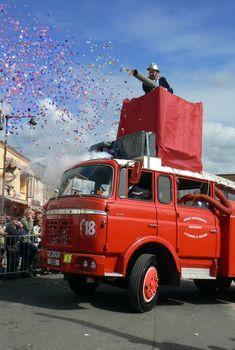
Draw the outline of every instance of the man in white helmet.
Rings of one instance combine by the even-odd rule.
[[[160,76],[160,71],[158,65],[154,63],[152,63],[148,66],[147,70],[149,71],[149,78],[154,81],[155,84],[164,88],[173,94],[173,90],[170,86],[165,78],[165,77]],[[155,88],[151,87],[150,87],[146,85],[143,83],[142,87],[145,93],[146,94]]]

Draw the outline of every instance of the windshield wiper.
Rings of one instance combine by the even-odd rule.
[[[76,176],[82,178],[80,179],[88,180],[89,182],[89,178],[79,173],[77,174],[76,175]]]

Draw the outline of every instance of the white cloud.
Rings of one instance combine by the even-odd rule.
[[[234,172],[234,168],[233,155],[235,151],[235,128],[218,123],[209,122],[204,124],[204,165],[206,170],[215,173],[229,173]]]
[[[235,168],[233,158],[235,151],[235,117],[234,106],[235,84],[235,69],[234,64],[228,64],[223,70],[219,71],[211,72],[205,69],[193,70],[187,69],[183,72],[174,71],[173,78],[176,82],[174,87],[177,94],[190,101],[196,102],[203,101],[203,115],[204,119],[203,126],[203,161],[204,169],[213,173],[235,173]]]
[[[0,110],[2,111],[2,115],[6,115],[11,113],[12,112],[12,108],[11,105],[5,102],[4,99],[0,102]]]
[[[176,88],[176,93],[190,101],[202,101],[203,103],[204,126],[206,131],[208,125],[219,125],[227,131],[235,125],[234,121],[235,117],[234,106],[235,84],[235,75],[231,75],[229,71],[222,72],[213,74],[205,71],[201,71],[192,73],[186,72],[183,76],[185,80],[178,73],[178,79],[175,77],[178,82]],[[230,146],[231,150],[230,155],[230,171],[233,172],[235,171],[231,154],[234,153],[235,149],[234,144],[230,142]],[[208,145],[208,133],[204,133],[204,152],[209,154],[207,149]],[[212,133],[218,131],[218,127],[215,129],[212,128]],[[217,142],[218,137],[214,136],[214,142]],[[219,147],[225,147],[222,142]]]

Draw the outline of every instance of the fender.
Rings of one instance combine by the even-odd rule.
[[[181,266],[178,257],[174,248],[169,242],[164,239],[159,237],[148,236],[146,237],[141,238],[132,245],[128,247],[126,251],[124,252],[120,258],[119,265],[120,269],[123,273],[124,277],[126,274],[126,269],[131,256],[132,256],[135,251],[142,246],[147,243],[158,243],[164,246],[171,254],[174,260],[177,269],[180,274],[181,270]]]
[[[195,201],[202,200],[208,202],[216,209],[223,214],[227,215],[231,215],[232,213],[232,207],[230,202],[225,196],[219,189],[215,187],[215,195],[219,198],[220,202],[217,200],[207,195],[203,194],[188,194],[181,198],[179,202],[182,203],[184,203],[190,200]]]

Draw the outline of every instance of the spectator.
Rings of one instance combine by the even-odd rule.
[[[39,214],[37,214],[37,217],[35,219],[33,229],[33,233],[32,240],[35,245],[40,248],[41,236],[41,230],[42,220],[42,216]]]
[[[30,241],[30,237],[26,232],[22,223],[23,222],[18,222],[18,230],[20,238],[20,256],[22,257],[21,266],[21,270],[28,270],[35,269],[37,265],[37,261],[38,251],[37,247]]]
[[[23,225],[23,227],[28,235],[31,235],[33,230],[33,225],[34,225],[33,221],[32,212],[30,208],[26,208],[24,212],[24,216],[20,220]]]
[[[37,210],[37,209],[30,208],[32,209],[30,209],[31,211],[31,215],[33,222],[34,226],[35,224],[35,220],[36,220],[39,213]]]
[[[10,273],[16,273],[19,262],[20,256],[20,241],[18,227],[18,218],[14,217],[11,217],[10,223],[7,224],[5,229],[7,234],[6,239],[7,260],[7,272]]]
[[[6,234],[5,227],[5,219],[6,221],[5,215],[0,215],[0,274],[6,271],[3,270],[5,270],[3,265],[3,261],[5,254],[5,238]]]

